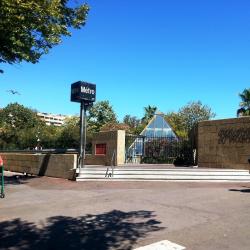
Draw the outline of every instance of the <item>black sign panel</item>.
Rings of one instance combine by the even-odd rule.
[[[80,102],[84,101],[87,102],[95,102],[96,96],[96,85],[94,84],[81,81],[79,81],[72,84],[71,85],[71,101],[74,102]]]

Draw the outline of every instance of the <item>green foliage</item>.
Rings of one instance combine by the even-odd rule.
[[[62,36],[70,36],[71,34],[69,30],[71,28],[81,28],[85,23],[89,7],[85,4],[75,8],[69,7],[69,0],[50,0],[46,1],[42,0],[0,0],[0,62],[13,63],[17,63],[23,61],[37,63],[42,55],[46,53],[54,46],[60,43]]]
[[[79,148],[80,134],[80,124],[79,117],[71,117],[66,119],[65,123],[62,127],[48,126],[36,116],[36,112],[19,104],[15,103],[9,105],[0,111],[0,149],[34,149],[39,142],[43,149],[54,148]],[[102,101],[104,102],[99,102],[94,105],[89,112],[90,114],[88,118],[89,122],[87,134],[87,146],[90,151],[90,143],[94,132],[98,132],[101,128],[105,130],[117,129],[129,128],[127,125],[117,123],[116,116],[108,101]]]
[[[17,103],[13,103],[6,106],[4,109],[0,110],[0,126],[1,130],[0,139],[0,149],[33,149],[39,144],[44,148],[55,148],[57,145],[59,136],[61,132],[61,128],[53,126],[46,126],[46,124],[37,117],[36,112]]]
[[[62,128],[60,127],[55,126],[51,125],[51,126],[46,125],[42,127],[40,127],[39,134],[40,135],[37,135],[41,141],[41,143],[40,143],[43,148],[43,149],[47,149],[56,148],[58,147],[58,141],[61,135]]]
[[[14,103],[7,105],[4,109],[0,110],[0,125],[6,128],[12,128],[16,130],[18,130],[26,128],[30,128],[34,127],[39,124],[40,124],[40,120],[37,117],[36,113],[32,110],[28,108],[25,108],[24,106],[17,103]]]
[[[70,116],[72,117],[67,117],[64,121],[64,126],[62,127],[70,127],[68,128],[72,127],[76,127],[80,129],[79,126],[80,128],[80,118],[77,116]]]
[[[109,101],[99,101],[101,102],[96,102],[90,109],[89,111],[88,122],[89,131],[93,133],[94,132],[99,132],[101,128],[102,127],[106,124],[111,123],[116,124],[117,122],[116,115],[112,107],[109,103]]]
[[[4,109],[0,110],[0,125],[1,129],[0,140],[0,149],[6,149],[25,148],[34,146],[34,141],[36,141],[36,135],[41,127],[46,126],[43,122],[38,119],[36,112],[17,103],[13,103],[6,106]]]
[[[140,134],[144,127],[145,126],[141,124],[141,120],[139,119],[135,116],[126,115],[123,120],[123,124],[124,123],[129,126],[129,133],[134,134]]]
[[[150,120],[151,119],[152,119],[154,115],[157,110],[157,107],[156,106],[152,106],[148,105],[147,107],[144,107],[144,115],[142,119],[142,123],[147,124]]]
[[[180,138],[187,139],[190,132],[195,125],[200,121],[206,120],[210,120],[211,118],[215,117],[215,113],[212,112],[210,107],[206,106],[208,105],[204,105],[199,101],[195,102],[191,102],[184,106],[184,107],[180,108],[178,112],[174,112],[168,113],[165,117],[174,131]]]
[[[60,131],[56,139],[56,144],[55,148],[69,149],[77,149],[79,148],[80,138],[80,121],[79,117],[75,116],[71,116],[73,117],[66,118],[64,125],[60,127]],[[86,144],[86,149],[88,152],[92,150],[89,148],[92,146],[90,145],[92,140],[93,134],[88,129],[87,133]]]
[[[124,123],[126,124],[131,128],[136,128],[141,123],[140,118],[139,120],[136,116],[126,115],[123,120]]]
[[[238,118],[240,116],[250,116],[250,88],[248,89],[244,89],[242,93],[239,94],[239,95],[241,99],[240,105],[240,109],[237,110],[237,114]]]
[[[40,143],[43,148],[79,148],[80,130],[79,117],[73,117],[66,119],[65,123],[62,127],[48,126],[36,116],[36,112],[17,103],[9,104],[9,105],[0,111],[0,149],[21,149],[34,148],[37,144],[39,138]],[[89,110],[87,132],[87,145],[91,140],[93,133],[101,131],[107,131],[120,129],[124,129],[133,134],[140,134],[146,124],[141,122],[141,120],[133,116],[127,115],[124,118],[124,123],[117,123],[116,115],[108,101],[101,101],[94,104],[94,106]],[[200,102],[192,102],[181,108],[178,112],[175,112],[168,113],[165,117],[179,138],[188,139],[194,125],[196,125],[198,121],[207,120],[215,116],[214,115],[210,108]],[[156,109],[156,107],[149,106],[145,108],[145,115],[143,120],[151,119]]]
[[[162,139],[156,138],[154,139],[146,140],[144,144],[144,148],[145,154],[142,160],[144,164],[145,163],[149,163],[153,164],[160,163],[171,163],[175,160],[178,149],[179,146],[178,141],[172,140],[174,141],[169,141],[165,139]]]
[[[209,120],[215,117],[215,113],[212,112],[211,108],[206,105],[203,105],[200,100],[196,102],[191,102],[186,105],[179,110],[179,113],[182,118],[183,118],[184,122],[185,130],[189,132],[199,121]]]
[[[19,130],[17,134],[16,135],[17,141],[16,139],[14,146],[13,144],[13,149],[34,149],[37,145],[38,133],[39,135],[38,127],[33,127],[35,128],[27,128]]]
[[[172,128],[176,135],[180,138],[186,139],[188,136],[188,132],[185,127],[185,122],[184,117],[181,116],[180,113],[176,112],[171,112],[167,114],[166,113],[165,118],[166,120]]]
[[[192,146],[189,141],[185,140],[177,141],[175,140],[169,141],[165,139],[152,139],[147,141],[146,141],[144,145],[144,149],[145,153],[142,159],[143,164],[144,163],[156,164],[163,163],[168,163],[178,165],[192,165],[193,163],[193,159]]]
[[[72,118],[67,118],[64,125],[61,128],[61,132],[58,138],[57,145],[58,148],[79,148],[80,134],[80,121],[79,117],[70,117]]]

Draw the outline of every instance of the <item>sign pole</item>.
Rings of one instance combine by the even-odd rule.
[[[84,129],[83,130],[84,135],[83,136],[83,161],[82,159],[83,165],[84,165],[86,146],[86,141],[87,125],[87,119],[86,112],[88,107],[88,103],[84,103],[84,112],[83,125]]]
[[[84,153],[85,149],[84,151],[85,140],[84,135],[86,132],[84,134],[85,123],[84,125],[85,117],[85,112],[84,103],[82,100],[80,107],[80,144],[79,161],[79,169],[83,168],[84,166],[84,157],[85,151]]]
[[[89,103],[82,101],[80,107],[80,145],[79,162],[79,169],[84,168],[85,153],[86,147],[86,141],[87,123],[87,118],[86,113],[87,109],[90,105]]]
[[[79,81],[72,84],[71,85],[71,101],[74,102],[80,102],[80,145],[78,162],[78,166],[77,166],[79,169],[84,168],[85,153],[86,143],[86,129],[87,125],[86,112],[88,108],[92,106],[95,101],[96,97],[96,85],[91,83],[80,81]]]

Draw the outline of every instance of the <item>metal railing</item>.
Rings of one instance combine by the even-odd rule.
[[[1,170],[1,189],[0,198],[4,198],[5,197],[4,186],[4,166],[2,165],[0,166]]]
[[[126,135],[126,163],[130,163],[137,162],[137,157],[141,163],[173,163],[177,161],[192,162],[193,154],[193,147],[189,141],[181,140],[175,137],[154,137],[136,136]]]
[[[114,170],[116,162],[115,161],[116,151],[114,150],[112,155],[111,162],[111,166],[108,166],[105,174],[105,177],[109,177],[107,178],[112,177],[114,176]],[[109,173],[110,169],[111,167],[111,173]]]

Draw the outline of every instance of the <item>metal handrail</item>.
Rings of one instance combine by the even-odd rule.
[[[5,197],[4,186],[4,166],[2,165],[0,166],[1,170],[1,187],[0,198],[4,198]]]
[[[114,150],[112,155],[111,162],[111,166],[109,166],[107,168],[105,175],[105,177],[113,177],[114,176],[114,172],[115,162],[114,163],[115,159],[116,151]],[[109,171],[110,167],[111,167],[111,175],[109,175]]]
[[[114,163],[116,151],[114,149],[111,161],[112,175],[113,178],[114,173],[115,161]],[[112,163],[113,163],[113,164],[112,165]]]

